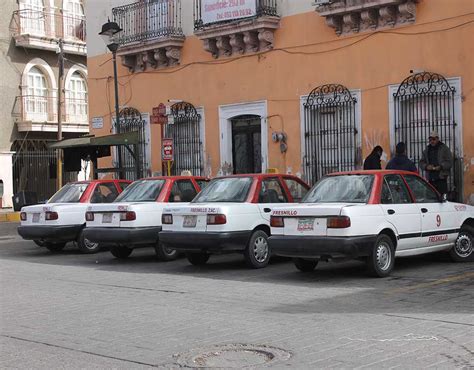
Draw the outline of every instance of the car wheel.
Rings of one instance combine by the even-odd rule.
[[[173,249],[168,247],[164,244],[160,242],[157,242],[154,246],[156,254],[159,260],[166,261],[170,261],[174,260],[178,257],[179,253],[176,249]]]
[[[196,265],[197,266],[206,264],[210,257],[210,255],[206,253],[186,253],[186,256],[188,260],[192,265]]]
[[[370,275],[377,277],[385,277],[389,275],[393,269],[394,266],[395,256],[393,243],[390,237],[384,234],[380,234],[377,238],[372,249],[370,254],[367,259],[367,264],[369,271]]]
[[[293,261],[297,269],[303,272],[309,272],[313,271],[316,267],[319,261],[315,260],[309,260],[301,258],[294,258]]]
[[[100,247],[99,243],[95,243],[84,237],[84,234],[82,230],[77,241],[77,244],[80,251],[85,254],[93,254],[99,252],[100,248]]]
[[[248,244],[244,252],[245,260],[249,267],[256,268],[262,268],[268,265],[270,258],[270,248],[268,242],[268,234],[261,230],[256,230],[251,236]]]
[[[462,227],[454,244],[449,253],[452,260],[456,262],[470,262],[474,261],[474,228],[466,225]]]
[[[129,257],[133,250],[124,246],[112,246],[111,248],[110,246],[110,251],[113,256],[117,258],[124,259],[128,257]]]
[[[66,243],[57,243],[47,242],[43,242],[43,244],[42,246],[46,247],[49,251],[53,252],[57,252],[61,251],[65,247]]]

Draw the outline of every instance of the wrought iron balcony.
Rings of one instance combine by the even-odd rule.
[[[181,0],[156,0],[152,2],[141,1],[114,8],[112,10],[113,19],[123,30],[117,35],[116,40],[121,46],[117,52],[122,58],[122,64],[128,67],[131,71],[144,70],[148,67],[157,68],[176,65],[180,63],[180,52],[185,39],[181,23]]]
[[[205,50],[211,53],[214,58],[252,52],[265,51],[273,48],[274,36],[274,31],[279,28],[280,18],[277,7],[277,0],[233,0],[209,2],[202,0],[194,0],[194,21],[195,35],[203,41]]]
[[[58,39],[63,39],[64,51],[71,54],[86,55],[86,28],[85,17],[80,17],[47,10],[29,9],[23,9],[14,12],[10,23],[10,30],[17,46],[47,50],[57,50]]]
[[[334,28],[337,35],[352,33],[380,28],[392,27],[414,22],[416,17],[416,4],[419,0],[332,0],[328,1],[316,1],[316,12],[326,18],[326,22],[330,27]]]

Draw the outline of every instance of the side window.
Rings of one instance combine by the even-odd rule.
[[[400,204],[411,203],[410,195],[403,180],[400,175],[388,175],[384,177],[384,184],[386,184],[385,195],[384,192],[384,188],[382,185],[382,200],[381,198],[383,204]]]
[[[201,179],[197,179],[194,181],[196,181],[202,191],[208,184],[209,182],[209,180]]]
[[[126,190],[124,189],[130,185],[130,183],[122,182],[118,182],[119,188],[122,190],[120,191]]]
[[[277,178],[269,178],[262,180],[261,186],[261,190],[259,196],[259,203],[283,203],[288,202],[286,195],[283,190],[281,185]]]
[[[423,180],[416,176],[410,175],[406,175],[405,178],[415,198],[416,203],[434,203],[439,202],[439,198],[435,191]]]
[[[297,181],[293,179],[285,178],[284,180],[289,190],[291,195],[293,198],[294,202],[300,202],[304,196],[305,196],[308,191],[302,184]]]
[[[113,202],[118,195],[118,192],[114,184],[115,183],[102,183],[97,185],[96,186],[93,193],[93,194],[91,198],[91,203],[109,203]]]
[[[193,184],[190,180],[179,180],[174,182],[169,198],[169,202],[188,202],[192,201],[197,194]]]

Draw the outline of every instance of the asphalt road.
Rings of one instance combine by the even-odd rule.
[[[71,244],[62,252],[55,254],[17,237],[15,224],[2,223],[0,227],[0,368],[68,369],[95,368],[137,369],[154,367],[175,368],[183,366],[264,366],[310,368],[474,368],[474,263],[455,264],[444,254],[398,259],[392,277],[381,279],[367,277],[362,262],[321,263],[313,273],[301,273],[287,260],[276,260],[263,270],[249,270],[240,255],[213,256],[205,267],[190,266],[185,258],[168,263],[155,261],[153,248],[137,250],[126,260],[117,260],[107,251],[94,255],[82,255]],[[253,353],[247,345],[258,347]]]

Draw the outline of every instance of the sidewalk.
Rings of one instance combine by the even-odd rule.
[[[0,211],[0,222],[19,222],[20,220],[20,212],[17,212],[13,211],[13,208],[1,208]]]

